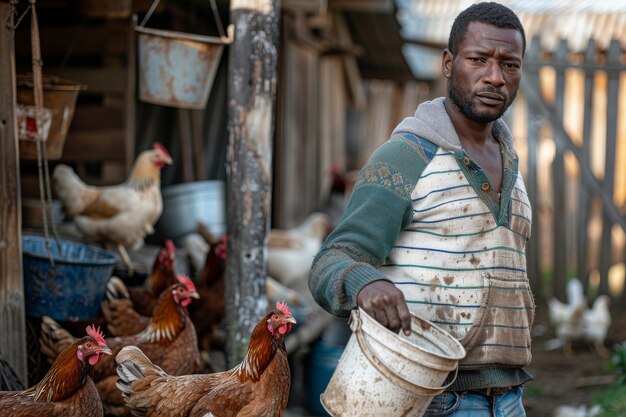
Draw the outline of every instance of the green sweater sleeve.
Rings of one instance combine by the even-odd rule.
[[[411,194],[419,178],[435,152],[437,148],[426,140],[409,135],[395,136],[378,148],[372,155],[360,171],[350,200],[339,224],[327,238],[315,258],[309,276],[309,288],[316,302],[331,314],[346,318],[356,306],[356,297],[361,288],[370,282],[388,278],[377,269],[382,264],[393,247],[399,232],[412,221],[412,207]]]

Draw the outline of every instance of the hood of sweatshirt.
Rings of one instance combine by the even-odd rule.
[[[461,144],[455,129],[444,107],[444,97],[440,97],[431,101],[427,101],[419,105],[414,116],[405,118],[394,130],[392,135],[406,133],[413,134],[428,140],[443,149],[455,152],[462,150]],[[516,155],[513,138],[508,128],[501,118],[493,122],[492,132],[495,138],[501,143],[503,150],[510,152],[509,156],[516,158]]]

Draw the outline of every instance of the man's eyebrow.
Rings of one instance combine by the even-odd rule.
[[[491,55],[491,48],[474,48],[466,50],[465,55],[473,55],[486,56]],[[508,60],[519,60],[520,62],[523,60],[522,56],[515,53],[509,53],[505,51],[500,54],[501,57]]]

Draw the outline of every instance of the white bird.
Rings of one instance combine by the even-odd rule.
[[[549,314],[550,323],[554,327],[557,338],[546,342],[546,347],[551,348],[562,347],[566,356],[571,357],[573,354],[572,341],[580,339],[584,337],[584,331],[583,320],[588,307],[582,284],[577,278],[573,278],[568,281],[566,290],[567,296],[567,303],[563,303],[554,297],[548,300]]]
[[[585,405],[575,406],[565,405],[561,405],[556,408],[553,413],[553,417],[598,417],[602,414],[603,410],[599,405],[595,405],[589,408]]]
[[[585,312],[583,319],[583,331],[585,340],[592,345],[598,355],[604,358],[608,358],[610,354],[609,350],[604,346],[604,342],[611,323],[611,316],[609,308],[611,301],[609,295],[600,295],[595,300],[591,309]]]
[[[292,288],[297,281],[306,280],[314,258],[321,246],[330,229],[330,220],[327,214],[320,212],[314,212],[307,217],[303,223],[296,227],[288,230],[270,229],[268,240],[268,275],[276,279],[283,284]]]

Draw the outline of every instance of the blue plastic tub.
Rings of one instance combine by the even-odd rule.
[[[55,239],[49,239],[51,251],[55,266],[53,275],[44,236],[26,236],[22,237],[23,253],[23,270],[26,314],[35,317],[49,316],[57,320],[74,321],[94,319],[98,316],[101,302],[104,296],[106,284],[111,275],[117,260],[116,256],[99,248],[76,242],[61,240],[61,254]]]
[[[330,414],[325,410],[320,401],[320,396],[326,388],[336,368],[340,358],[345,348],[345,345],[340,345],[328,344],[321,340],[317,340],[311,344],[311,349],[308,358],[307,368],[308,372],[307,379],[308,390],[307,399],[307,407],[310,412],[314,413],[315,416],[330,417]]]

